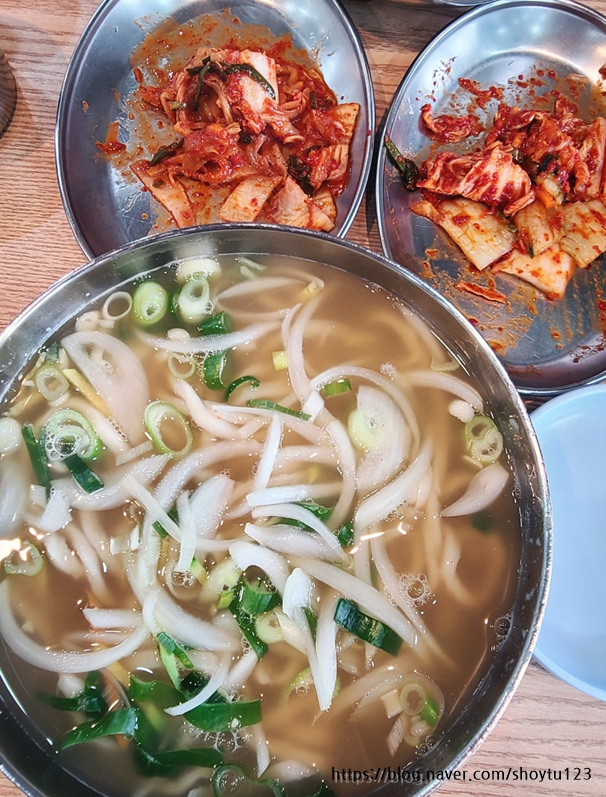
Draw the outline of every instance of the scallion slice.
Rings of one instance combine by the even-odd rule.
[[[232,331],[234,327],[232,318],[226,311],[222,311],[205,319],[199,324],[198,329],[201,336],[208,336],[220,334],[226,334]]]
[[[223,755],[214,748],[192,748],[151,753],[138,745],[137,750],[139,764],[144,773],[153,776],[159,776],[170,777],[179,767],[193,766],[213,769],[223,763]]]
[[[348,392],[350,392],[352,389],[349,379],[343,379],[337,381],[326,384],[323,389],[324,395],[328,397]]]
[[[106,713],[108,709],[108,705],[103,694],[103,679],[101,675],[98,671],[94,671],[87,674],[84,686],[81,692],[71,698],[41,692],[37,695],[43,702],[58,710],[73,712],[83,712],[93,715],[102,715]]]
[[[120,735],[130,738],[135,736],[139,721],[139,710],[135,708],[126,708],[108,712],[101,719],[83,723],[72,729],[64,738],[61,744],[62,749],[96,739],[113,735]]]
[[[378,620],[363,613],[350,601],[344,598],[340,598],[335,609],[334,619],[337,624],[355,636],[392,655],[396,655],[400,648],[402,640],[391,628]]]
[[[86,461],[92,461],[98,459],[103,450],[103,445],[99,437],[91,424],[81,413],[71,409],[61,409],[52,414],[46,423],[44,441],[47,454],[50,460],[62,460],[72,454],[76,454]]]
[[[309,420],[311,416],[307,413],[293,410],[285,407],[275,402],[268,399],[249,399],[247,402],[247,406],[277,411],[305,420]]]
[[[272,359],[274,370],[279,371],[288,369],[288,363],[287,352],[284,350],[281,350],[272,352]]]
[[[500,455],[503,449],[503,438],[501,433],[497,428],[495,423],[490,417],[483,415],[477,415],[465,424],[465,436],[468,448],[470,453],[473,458],[483,463],[487,463],[494,462]]]
[[[104,483],[102,479],[90,469],[84,460],[76,454],[71,454],[63,460],[64,463],[77,483],[81,486],[84,491],[89,494],[99,491],[104,487]]]
[[[21,430],[22,435],[25,442],[37,483],[45,487],[48,493],[50,490],[50,474],[44,446],[37,440],[34,428],[31,424],[25,424]]]
[[[250,382],[253,388],[259,387],[260,381],[255,377],[251,375],[244,375],[232,381],[226,389],[224,397],[224,401],[227,402],[233,392],[240,386],[245,383]]]
[[[137,286],[134,292],[133,297],[132,313],[137,323],[143,326],[151,326],[157,324],[163,319],[167,312],[169,304],[169,295],[165,288],[160,284],[154,281],[146,281]]]
[[[153,443],[159,451],[177,456],[184,456],[190,449],[193,441],[193,437],[190,426],[183,413],[168,402],[159,400],[151,402],[146,408],[144,415],[144,424]],[[170,425],[169,433],[180,438],[181,447],[174,447],[167,442],[161,428],[165,423]]]
[[[222,703],[215,703],[207,702],[200,705],[185,714],[184,717],[195,726],[206,733],[220,733],[226,731],[232,731],[259,723],[262,719],[260,699],[250,701],[238,701]]]
[[[281,626],[276,614],[273,610],[260,615],[255,618],[255,630],[260,640],[266,644],[270,645],[283,640],[284,636]]]
[[[63,373],[54,365],[48,364],[39,369],[34,376],[34,382],[38,391],[47,401],[51,402],[56,401],[67,393],[69,389],[69,382]]]
[[[208,281],[205,275],[195,275],[187,280],[174,299],[175,307],[179,315],[185,322],[193,324],[199,324],[212,310],[212,304],[210,300],[210,290]]]
[[[239,606],[241,611],[251,615],[258,615],[269,611],[280,603],[280,596],[273,585],[268,584],[265,580],[259,578],[251,581],[242,578],[239,596]]]
[[[29,542],[25,542],[19,549],[11,552],[3,561],[4,571],[9,575],[17,575],[34,576],[41,572],[43,565],[43,556],[37,547]]]
[[[203,379],[206,386],[211,389],[216,390],[222,390],[226,388],[228,383],[226,373],[229,369],[231,352],[229,350],[222,351],[207,355],[203,363]]]
[[[343,548],[346,548],[353,544],[354,538],[353,525],[352,521],[345,521],[341,526],[335,533],[336,537]]]
[[[184,647],[166,633],[166,632],[162,631],[156,637],[159,644],[168,654],[176,657],[185,668],[189,669],[193,669],[194,665],[187,653]]]

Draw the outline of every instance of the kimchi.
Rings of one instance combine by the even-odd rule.
[[[412,188],[422,190],[422,199],[411,206],[412,210],[443,228],[477,270],[489,269],[511,274],[529,282],[551,298],[561,299],[576,268],[586,268],[606,250],[606,174],[604,165],[606,150],[606,119],[598,116],[588,124],[579,117],[577,107],[562,95],[556,94],[553,110],[522,109],[502,103],[480,145],[464,154],[442,149],[418,166]],[[426,105],[420,114],[430,136],[441,143],[458,142],[479,134],[479,127],[471,123],[469,116],[461,117],[459,126],[454,116],[434,117]],[[388,140],[388,148],[410,183],[411,164],[402,156],[394,155],[392,142]]]
[[[182,70],[172,71],[161,85],[147,85],[140,70],[134,70],[139,84],[138,91],[145,106],[160,113],[172,139],[150,158],[136,161],[129,167],[148,192],[168,211],[178,228],[198,223],[198,214],[210,201],[219,202],[218,219],[231,222],[267,222],[326,231],[332,230],[337,216],[336,201],[348,184],[351,171],[351,143],[360,106],[356,103],[339,103],[319,71],[262,50],[229,48],[200,48]]]

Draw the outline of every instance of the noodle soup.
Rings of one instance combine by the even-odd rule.
[[[45,347],[0,421],[3,573],[0,588],[0,628],[7,652],[3,670],[12,691],[64,766],[99,790],[119,794],[225,795],[261,792],[302,796],[353,791],[342,771],[417,766],[463,711],[508,633],[521,553],[520,517],[504,439],[476,382],[422,320],[388,292],[356,276],[311,262],[275,257],[184,258],[108,297]],[[373,792],[376,783],[356,784],[356,794]]]

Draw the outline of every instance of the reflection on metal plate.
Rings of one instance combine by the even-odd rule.
[[[552,90],[558,90],[576,102],[581,116],[590,122],[596,112],[606,115],[606,103],[601,92],[606,90],[599,71],[606,61],[606,19],[590,9],[566,0],[498,0],[467,12],[442,31],[414,61],[396,93],[384,127],[402,153],[420,162],[430,155],[436,146],[421,129],[420,108],[429,101],[434,113],[466,114],[468,107],[489,127],[500,100],[490,99],[483,110],[458,80],[465,77],[482,89],[501,87],[504,102],[525,107],[553,108]],[[417,196],[406,191],[396,170],[381,147],[377,169],[377,193],[379,229],[385,254],[417,271],[461,310],[478,328],[497,353],[522,394],[543,399],[579,384],[601,380],[606,373],[606,269],[601,258],[585,270],[577,268],[562,301],[551,301],[529,285],[505,274],[487,275],[473,270],[457,246],[429,221],[409,211]],[[458,281],[472,282],[505,295],[505,303],[489,301],[454,288]],[[456,146],[465,152],[465,142]]]

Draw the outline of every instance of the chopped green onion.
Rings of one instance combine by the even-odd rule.
[[[134,292],[133,297],[132,314],[138,324],[145,326],[150,326],[156,324],[163,319],[167,312],[169,304],[169,297],[165,288],[160,284],[154,281],[147,281],[138,285]]]
[[[250,382],[253,388],[257,388],[260,384],[259,380],[255,377],[250,375],[245,375],[232,381],[226,389],[224,397],[224,401],[227,402],[231,395],[238,387],[247,382]]]
[[[332,510],[317,503],[309,498],[308,500],[293,503],[296,505],[304,508],[311,512],[316,517],[324,522],[326,522],[330,515]],[[301,521],[293,519],[280,518],[280,523],[292,526],[311,532],[313,529],[305,523]]]
[[[59,359],[61,348],[60,343],[56,341],[48,345],[45,354],[45,362],[50,365],[56,363]]]
[[[193,441],[193,437],[189,423],[181,411],[168,402],[158,400],[152,402],[145,408],[144,419],[145,426],[153,443],[159,451],[177,456],[184,456],[190,449]],[[181,447],[174,448],[166,442],[161,428],[167,421],[170,425],[170,432],[180,438],[182,443]]]
[[[229,607],[237,622],[242,633],[259,660],[268,652],[268,647],[266,643],[261,640],[257,634],[255,625],[254,618],[251,614],[242,610],[240,604],[242,590],[242,586],[238,590],[234,591],[234,595]]]
[[[152,157],[149,164],[151,167],[156,165],[166,158],[171,156],[183,145],[184,141],[183,139],[179,139],[167,145],[161,145]]]
[[[52,402],[56,401],[67,393],[69,389],[69,382],[63,373],[54,365],[48,364],[39,369],[34,376],[34,382],[38,391],[47,401]]]
[[[343,379],[337,381],[328,383],[324,386],[323,391],[326,397],[337,395],[343,393],[350,392],[352,389],[350,381],[347,379]]]
[[[226,334],[233,331],[233,320],[229,314],[224,310],[205,319],[199,324],[198,329],[201,336],[206,336],[222,334]]]
[[[419,171],[414,161],[403,156],[386,132],[384,139],[384,144],[389,154],[402,174],[405,189],[409,191],[415,191],[419,177]]]
[[[157,706],[162,709],[176,705],[181,701],[181,696],[179,691],[172,686],[162,681],[144,681],[131,675],[129,683],[128,694],[129,699],[136,702],[152,702]]]
[[[427,723],[433,727],[438,723],[440,712],[438,705],[435,700],[429,696],[427,696],[425,703],[421,712],[421,716]]]
[[[44,441],[47,455],[50,460],[62,460],[72,454],[76,454],[86,461],[92,461],[98,459],[103,450],[103,445],[95,430],[88,420],[81,413],[71,409],[61,409],[52,414],[46,423]]]
[[[187,280],[175,297],[175,307],[178,313],[183,320],[189,323],[198,324],[212,311],[212,304],[210,300],[210,290],[207,278],[203,275],[195,275]]]
[[[19,549],[11,552],[3,561],[4,570],[9,575],[17,575],[34,576],[41,572],[43,565],[43,556],[37,547],[29,542],[25,542]]]
[[[229,607],[233,599],[234,595],[234,591],[230,588],[231,589],[224,589],[220,595],[217,605],[217,609],[221,610]]]
[[[228,384],[226,377],[226,373],[229,369],[231,358],[231,351],[227,350],[207,355],[203,363],[203,379],[206,386],[210,389],[217,390],[221,390],[226,388]]]
[[[335,533],[336,537],[343,548],[346,548],[353,544],[354,538],[353,525],[352,521],[345,521],[341,526]]]
[[[138,764],[145,774],[152,776],[160,776],[169,777],[173,775],[176,769],[187,766],[193,766],[213,769],[223,763],[223,756],[218,750],[211,748],[193,748],[151,753],[139,745],[137,748]]]
[[[503,449],[503,438],[501,433],[492,419],[484,415],[477,415],[465,424],[465,437],[471,456],[475,459],[483,463],[494,462],[500,455]]]
[[[76,454],[72,454],[63,460],[64,463],[70,472],[74,479],[86,493],[90,494],[103,489],[104,483],[102,479],[90,469],[84,460]]]
[[[280,596],[273,586],[265,580],[259,578],[251,581],[242,578],[239,596],[239,607],[241,611],[251,615],[259,615],[271,610],[280,603]]]
[[[306,693],[313,683],[313,679],[310,668],[306,667],[296,675],[287,687],[287,696],[291,696],[292,692],[301,693]]]
[[[305,615],[307,619],[309,628],[313,638],[315,640],[316,636],[318,619],[312,609],[308,606],[304,606],[303,609]]]
[[[255,617],[255,630],[260,640],[266,644],[270,645],[283,640],[284,636],[277,616],[274,611],[270,611]]]
[[[273,779],[256,780],[250,777],[236,764],[225,764],[214,771],[211,781],[214,797],[285,797],[285,791],[278,781]]]
[[[263,87],[270,97],[275,100],[276,96],[274,89],[272,86],[260,72],[251,65],[247,63],[237,63],[235,64],[229,64],[223,67],[225,74],[238,73],[245,73]]]
[[[470,517],[472,526],[482,533],[488,533],[492,529],[493,523],[493,518],[491,513],[485,510],[481,510],[471,515]]]
[[[247,406],[277,411],[305,420],[309,420],[311,416],[305,412],[301,412],[290,409],[268,399],[249,399],[247,402]]]
[[[31,424],[26,424],[22,427],[21,432],[27,449],[37,482],[46,488],[47,494],[50,490],[50,474],[44,446],[36,439],[34,428]]]
[[[208,578],[206,570],[203,565],[199,562],[195,556],[194,557],[190,566],[190,572],[196,579],[200,584],[204,584]]]
[[[162,631],[157,634],[156,638],[159,644],[168,654],[176,657],[185,668],[189,669],[193,669],[194,665],[183,646],[171,637],[166,632]]]
[[[274,368],[276,371],[287,370],[288,368],[288,363],[287,352],[283,350],[272,352],[272,359]]]
[[[155,521],[152,525],[153,529],[165,540],[169,535],[167,531],[162,526],[159,521]],[[178,512],[175,506],[166,513],[175,523],[178,523]]]
[[[105,714],[108,709],[108,705],[103,695],[103,679],[101,675],[98,671],[94,671],[87,674],[84,686],[81,692],[71,698],[41,692],[37,695],[43,702],[58,710],[73,712],[85,712],[92,715],[97,714]]]
[[[334,619],[337,624],[354,635],[380,649],[393,655],[397,654],[402,642],[401,638],[388,626],[378,620],[363,613],[350,601],[344,598],[340,598],[335,609]]]
[[[233,731],[259,723],[262,719],[260,699],[250,701],[238,701],[222,703],[216,703],[206,702],[184,714],[185,718],[195,726],[206,733],[220,733],[226,731]]]
[[[139,710],[134,708],[126,708],[109,712],[98,720],[82,723],[71,730],[64,738],[61,744],[62,750],[77,744],[112,735],[120,735],[130,738],[134,737],[138,727],[139,719]]]

